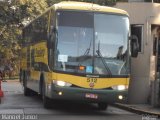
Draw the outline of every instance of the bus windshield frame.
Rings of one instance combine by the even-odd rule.
[[[55,47],[55,57],[54,70],[60,72],[72,74],[78,74],[87,75],[89,74],[94,75],[98,75],[110,77],[114,77],[118,76],[127,77],[130,73],[130,62],[129,55],[130,57],[129,50],[129,43],[128,39],[129,33],[129,20],[128,16],[124,15],[107,13],[94,12],[74,11],[56,11],[57,21],[57,37]]]

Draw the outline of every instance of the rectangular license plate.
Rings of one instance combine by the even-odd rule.
[[[98,95],[97,94],[87,93],[85,95],[86,98],[97,99],[98,99]]]

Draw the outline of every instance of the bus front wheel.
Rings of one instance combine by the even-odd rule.
[[[101,110],[106,110],[108,106],[108,104],[106,103],[98,103],[98,109]]]
[[[42,90],[42,94],[43,104],[44,108],[50,109],[51,107],[52,109],[51,100],[51,99],[47,97],[45,91],[46,91],[45,88],[45,83],[43,81]]]
[[[31,94],[31,90],[25,86],[24,87],[24,95],[26,96],[30,96]]]
[[[27,86],[27,80],[28,78],[26,74],[24,74],[23,79],[23,83],[24,95],[26,96],[30,96],[31,95],[31,91]]]

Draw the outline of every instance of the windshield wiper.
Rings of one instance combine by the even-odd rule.
[[[83,56],[88,55],[90,51],[91,47],[91,44],[92,40],[91,38],[89,46],[84,53]]]
[[[109,76],[112,76],[112,73],[104,59],[104,58],[101,53],[100,48],[100,42],[99,40],[98,46],[98,50],[96,50],[97,55],[101,58],[102,62],[103,63],[105,68],[107,71]]]
[[[89,45],[89,46],[85,51],[83,55],[79,57],[79,64],[77,65],[80,65],[81,61],[83,61],[91,57],[92,56],[88,56],[90,52],[92,39],[91,38]]]

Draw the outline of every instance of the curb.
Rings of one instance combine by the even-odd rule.
[[[19,79],[15,79],[13,80],[6,80],[2,81],[2,83],[11,82],[20,82]]]
[[[19,77],[14,77],[10,78],[4,78],[4,80],[12,80],[19,79]]]
[[[5,80],[8,82],[20,82],[19,79],[15,79],[13,80]]]
[[[113,104],[114,107],[118,107],[118,108],[126,110],[130,112],[137,113],[135,114],[140,114],[143,115],[141,114],[146,115],[150,115],[160,117],[160,112],[153,112],[149,111],[136,108],[132,107],[131,106],[119,103]]]

